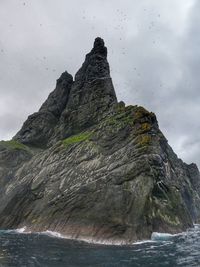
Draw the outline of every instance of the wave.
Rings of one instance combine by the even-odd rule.
[[[48,230],[47,230],[43,232],[37,232],[37,233],[50,236],[51,237],[66,239],[71,240],[80,241],[91,244],[108,245],[125,245],[126,243],[122,241],[112,241],[102,240],[98,240],[90,238],[74,238],[70,236],[64,235],[61,234],[61,233]]]
[[[127,245],[127,243],[122,241],[114,241],[102,240],[98,240],[90,238],[73,238],[69,236],[63,235],[58,232],[53,232],[55,231],[46,230],[48,231],[40,232],[40,234],[44,234],[52,237],[61,238],[71,240],[82,241],[91,244],[108,245],[116,245],[120,246],[123,245]],[[154,243],[157,241],[150,239],[152,240],[145,240],[137,241],[128,245],[139,245],[147,243]]]
[[[25,225],[24,227],[16,229],[7,229],[5,230],[1,229],[0,232],[1,234],[12,233],[18,233],[22,234],[22,233],[26,234],[30,234],[31,232],[30,231],[26,231],[27,227]]]
[[[67,238],[67,237],[58,232],[50,231],[51,230],[47,230],[42,232],[36,232],[44,235],[47,235],[51,237],[62,238]]]
[[[112,245],[119,246],[126,245],[128,244],[124,241],[119,241],[101,240],[90,238],[73,238],[72,236],[64,235],[58,232],[49,230],[44,231],[40,232],[35,232],[27,231],[27,227],[25,226],[22,227],[17,229],[7,230],[0,230],[0,232],[5,233],[10,233],[29,234],[33,234],[46,235],[50,237],[62,239],[72,240],[75,241],[84,242],[89,244],[106,245]],[[145,240],[141,241],[138,241],[127,245],[139,245],[145,243],[149,243],[149,242],[153,243],[155,241],[149,240]]]
[[[200,229],[200,224],[194,224],[194,228],[196,229]]]
[[[151,240],[154,241],[169,241],[173,239],[174,237],[179,236],[185,235],[186,233],[184,232],[176,234],[165,233],[153,232],[151,236]]]
[[[138,241],[133,243],[133,245],[138,245],[148,243],[154,243],[157,241],[151,240],[141,240],[143,241]]]
[[[12,230],[18,233],[28,233],[26,231],[27,227],[25,225],[24,227],[16,229],[17,230]]]
[[[13,232],[21,234],[33,234],[48,235],[49,237],[60,238],[64,239],[80,241],[85,242],[90,244],[109,245],[116,245],[120,246],[123,245],[127,245],[126,241],[117,241],[101,240],[89,238],[73,238],[72,236],[64,235],[58,232],[54,231],[48,230],[41,232],[35,232],[27,231],[27,227],[23,225],[23,227],[17,229],[11,230],[0,230],[0,233],[9,233]],[[147,243],[151,243],[167,241],[172,241],[173,237],[180,236],[186,234],[185,232],[177,234],[153,232],[150,240],[144,240],[133,242],[132,244],[128,244],[128,245],[139,245]],[[196,224],[195,226],[194,224],[194,228],[199,228],[200,226]]]

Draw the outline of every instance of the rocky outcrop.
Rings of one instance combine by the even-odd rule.
[[[87,128],[96,124],[104,117],[110,112],[112,106],[117,103],[117,99],[110,75],[109,65],[107,61],[107,49],[104,45],[104,41],[100,38],[96,38],[93,49],[86,56],[85,61],[75,76],[75,80],[70,91],[69,100],[64,111],[63,111],[58,128],[56,134],[56,140],[58,140],[87,129]]]
[[[34,152],[24,145],[15,141],[0,141],[0,196],[4,195],[5,191],[5,187],[7,183],[12,182],[13,182],[15,173],[17,169],[21,167],[26,161],[30,160],[33,155]]]
[[[21,129],[16,135],[13,139],[22,143],[25,144],[38,147],[46,147],[54,132],[55,127],[59,121],[60,117],[62,113],[65,108],[69,98],[69,95],[73,81],[72,76],[65,71],[58,80],[56,86],[55,90],[51,93],[47,99],[41,107],[38,112],[35,113],[28,117],[28,118],[23,125]]]
[[[0,194],[0,228],[18,228],[24,226],[33,231],[51,230],[60,232],[71,238],[87,239],[101,242],[106,241],[112,243],[116,242],[131,243],[137,240],[148,239],[153,231],[176,233],[185,230],[200,219],[200,177],[199,172],[195,164],[187,165],[178,158],[159,129],[156,115],[139,106],[126,106],[122,101],[118,104],[110,75],[107,59],[107,50],[102,39],[97,38],[91,52],[87,55],[84,63],[76,75],[74,83],[68,74],[64,74],[68,82],[64,83],[62,91],[58,82],[56,89],[42,106],[36,117],[46,111],[56,118],[53,127],[49,126],[48,118],[42,117],[40,124],[32,122],[29,118],[12,142],[16,142],[14,147],[5,153],[12,154],[17,163],[8,169],[0,157],[1,178],[4,182]],[[33,127],[27,143],[23,140],[23,135],[27,127]],[[12,170],[12,176],[5,182],[9,170]],[[47,135],[45,128],[53,130]],[[20,156],[13,153],[16,149]],[[42,142],[37,142],[37,135]],[[12,162],[8,157],[8,164]]]
[[[93,49],[86,56],[85,61],[80,69],[75,76],[75,81],[73,82],[72,76],[65,71],[57,81],[56,89],[50,94],[48,98],[41,107],[39,111],[28,117],[21,129],[13,139],[22,143],[39,147],[45,147],[50,145],[61,139],[84,130],[92,125],[96,124],[110,111],[112,106],[117,103],[117,99],[110,75],[109,65],[107,59],[107,49],[104,45],[104,41],[100,38],[96,38],[95,40]]]

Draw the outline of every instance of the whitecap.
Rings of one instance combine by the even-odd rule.
[[[24,233],[26,230],[26,226],[25,226],[21,228],[19,228],[15,230],[14,231],[18,233]]]
[[[133,243],[133,245],[138,245],[148,243],[155,243],[155,241],[153,240],[141,240],[143,241],[138,241]]]
[[[151,240],[156,241],[168,241],[172,239],[177,236],[181,236],[187,233],[184,232],[176,234],[165,233],[153,232],[151,236]]]
[[[200,229],[200,224],[194,224],[194,228],[196,229]]]
[[[40,234],[44,234],[52,237],[63,238],[67,238],[58,232],[50,231],[51,230],[47,230],[43,232],[40,232]]]

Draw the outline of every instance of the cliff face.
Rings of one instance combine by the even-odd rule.
[[[138,106],[125,106],[123,102],[117,102],[110,74],[107,58],[107,50],[102,39],[97,38],[90,53],[86,55],[85,61],[73,80],[71,75],[65,71],[57,81],[56,88],[49,96],[38,112],[30,116],[15,137],[10,141],[0,142],[0,228],[18,228],[24,226],[33,231],[40,231],[49,230],[61,232],[69,237],[99,241],[130,243],[137,240],[150,238],[151,233],[155,231],[175,233],[185,230],[200,219],[200,177],[199,172],[195,164],[188,165],[179,160],[160,130],[155,115]]]

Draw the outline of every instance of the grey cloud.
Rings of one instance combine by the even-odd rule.
[[[2,0],[0,4],[0,107],[0,139],[10,138],[19,128],[28,115],[36,111],[55,86],[55,82],[62,72],[66,70],[74,75],[83,62],[85,54],[90,50],[95,37],[100,36],[104,38],[109,52],[109,60],[114,84],[119,100],[123,100],[128,104],[135,104],[142,105],[156,113],[159,121],[160,127],[179,156],[187,162],[196,162],[200,165],[199,145],[200,141],[199,134],[200,122],[199,117],[200,111],[199,76],[198,72],[200,61],[199,43],[200,39],[199,19],[200,2],[192,0],[148,0],[120,0],[116,1],[96,0],[79,0],[69,1],[61,0],[57,2],[53,0],[26,0],[22,1]]]

